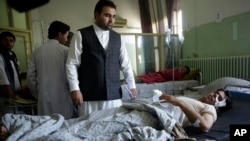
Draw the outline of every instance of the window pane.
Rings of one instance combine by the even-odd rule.
[[[14,48],[13,49],[13,50],[16,54],[19,62],[20,64],[21,73],[22,72],[27,72],[27,57],[26,50],[25,37],[23,36],[16,35],[16,39]]]
[[[0,22],[0,26],[9,26],[8,12],[6,11],[8,11],[6,1],[4,0],[5,1],[0,0],[0,20],[1,18]]]
[[[132,35],[122,35],[123,40],[124,40],[131,63],[136,75],[141,75],[150,72],[154,71],[158,71],[160,68],[159,48],[160,44],[160,36],[152,34],[153,35],[143,35],[139,34],[135,35],[131,34]]]
[[[20,13],[17,11],[13,9],[12,8],[13,20],[13,27],[16,28],[27,29],[27,28],[26,13]]]

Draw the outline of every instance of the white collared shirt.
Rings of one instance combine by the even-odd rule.
[[[5,61],[2,55],[0,53],[0,85],[10,85],[10,83],[6,73],[5,70],[4,65],[5,67],[5,62],[3,61]],[[17,73],[16,69],[14,65],[14,62],[12,61],[10,61],[12,69],[13,69],[14,76],[14,80],[15,90],[19,90],[21,89],[21,85],[18,77],[18,71]]]
[[[82,37],[80,31],[77,31],[74,35],[71,42],[70,48],[66,65],[67,76],[68,82],[69,80],[70,91],[79,90],[80,90],[79,85],[77,68],[80,66],[81,62],[81,55],[83,46],[82,45]],[[121,45],[120,54],[121,70],[122,71],[130,89],[136,87],[134,78],[133,71],[127,52],[124,42],[121,40],[122,41]],[[101,28],[94,24],[93,26],[96,34],[100,42],[105,50],[106,50],[108,45],[109,39],[109,30],[102,30]]]

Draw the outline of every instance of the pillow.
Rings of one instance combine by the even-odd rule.
[[[184,80],[195,80],[199,74],[200,69],[196,68],[190,68],[190,70],[189,74],[186,74],[183,79]]]
[[[201,94],[205,94],[216,91],[216,90],[220,88],[224,88],[227,85],[245,86],[250,86],[250,82],[246,80],[238,78],[230,77],[222,77],[224,78],[220,78],[211,82],[211,83],[207,85],[202,89],[199,91]]]

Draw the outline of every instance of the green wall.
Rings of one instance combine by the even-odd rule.
[[[183,58],[205,58],[210,57],[229,56],[233,56],[250,55],[250,12],[249,12],[229,17],[223,19],[219,22],[213,22],[205,24],[189,30],[184,33],[185,38],[183,46]]]

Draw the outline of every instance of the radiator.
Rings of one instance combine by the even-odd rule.
[[[190,67],[191,68],[199,68],[202,74],[202,84],[207,84],[211,82],[216,79],[223,77],[233,77],[245,79],[249,79],[250,77],[250,56],[232,56],[228,57],[221,57],[205,58],[185,59],[180,59],[179,62],[180,67],[185,65]]]

